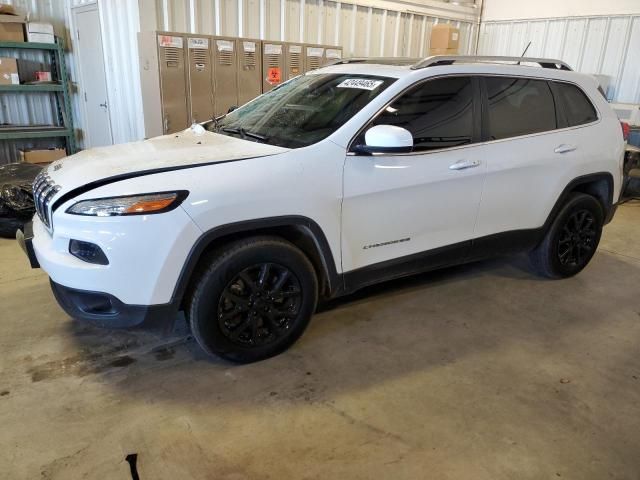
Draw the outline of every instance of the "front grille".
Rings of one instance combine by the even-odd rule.
[[[60,186],[56,185],[45,172],[42,172],[36,176],[33,185],[33,193],[36,212],[41,221],[46,225],[49,230],[52,226],[50,206],[50,202],[55,195],[60,190]]]

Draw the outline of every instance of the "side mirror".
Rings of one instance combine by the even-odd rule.
[[[412,151],[413,147],[413,136],[409,131],[403,128],[391,125],[377,125],[368,129],[365,134],[365,145],[358,145],[353,149],[358,153],[365,153],[369,154],[376,153],[407,153]]]

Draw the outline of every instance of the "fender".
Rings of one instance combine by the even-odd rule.
[[[609,222],[615,210],[613,203],[613,199],[614,181],[611,172],[598,172],[577,177],[567,184],[559,196],[549,214],[545,223],[541,230],[546,233],[570,194],[575,191],[589,193],[597,198],[602,204],[605,221],[605,224]],[[588,185],[604,180],[607,186],[607,192],[589,191]],[[587,189],[580,189],[586,187]]]
[[[276,228],[293,227],[300,231],[305,238],[312,241],[326,278],[330,295],[334,296],[343,290],[342,276],[338,274],[332,252],[323,230],[316,222],[307,217],[301,216],[277,216],[244,221],[218,226],[204,233],[196,242],[189,253],[178,279],[172,297],[171,303],[178,306],[182,303],[187,289],[200,259],[205,250],[217,240],[227,236],[248,233],[264,234]]]

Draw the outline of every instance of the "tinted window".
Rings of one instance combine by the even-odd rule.
[[[541,132],[557,129],[556,115],[553,97],[547,81],[516,78],[493,78],[485,78],[487,89],[489,109],[489,134],[491,139],[501,139]]]
[[[380,115],[374,120],[373,125],[387,124],[403,127],[412,133],[414,140],[414,151],[422,151],[470,144],[473,140],[473,91],[470,78],[443,78],[425,82],[409,91],[395,101]]]
[[[597,120],[597,113],[590,101],[582,91],[577,87],[573,85],[561,83],[555,83],[559,95],[563,104],[565,116],[570,127],[590,123]]]

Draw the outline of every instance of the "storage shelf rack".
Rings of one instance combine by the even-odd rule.
[[[60,37],[56,37],[56,43],[18,42],[0,42],[0,55],[7,50],[39,50],[50,56],[52,75],[55,79],[55,83],[9,85],[0,85],[0,93],[10,93],[27,94],[37,92],[49,92],[55,96],[56,111],[58,119],[58,125],[10,126],[0,126],[0,140],[16,140],[54,138],[64,138],[67,154],[71,155],[77,151],[72,118],[70,89],[70,85],[64,57],[64,43]]]

